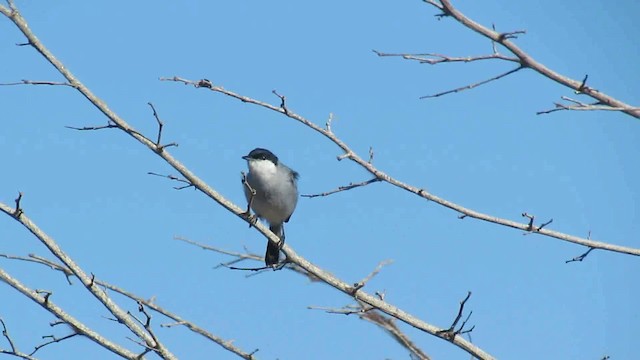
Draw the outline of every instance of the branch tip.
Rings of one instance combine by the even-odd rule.
[[[464,329],[473,312],[471,310],[461,325],[457,330],[455,328],[460,320],[462,316],[466,302],[468,301],[471,295],[471,291],[468,291],[466,296],[460,303],[459,309],[456,317],[451,325],[448,329],[444,329],[436,332],[444,338],[450,341],[453,341],[456,335],[464,334],[472,332],[476,326],[473,326],[469,329],[466,330]]]
[[[15,208],[12,215],[13,215],[14,218],[19,219],[20,217],[24,212],[22,208],[21,207],[21,201],[24,193],[20,192],[17,198],[15,200]]]
[[[428,95],[420,97],[420,99],[434,98],[453,93],[456,93],[472,89],[485,84],[498,80],[514,73],[524,68],[521,64],[520,66],[508,71],[488,79],[475,83],[474,83],[454,89],[437,93],[432,95]]]
[[[289,114],[289,111],[287,107],[286,106],[286,98],[284,95],[280,95],[275,89],[271,91],[273,92],[272,93],[278,97],[281,101],[280,105],[280,109],[285,113],[283,114]]]

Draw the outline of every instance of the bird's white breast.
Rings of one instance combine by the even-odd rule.
[[[265,180],[275,175],[277,169],[276,165],[272,162],[267,160],[255,160],[248,163],[249,170],[255,177],[265,179]]]

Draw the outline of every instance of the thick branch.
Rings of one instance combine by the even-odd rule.
[[[140,134],[108,107],[106,103],[94,94],[71,73],[38,39],[32,32],[26,22],[16,10],[11,11],[1,6],[0,11],[12,20],[34,48],[43,56],[89,101],[110,120],[129,135],[161,157],[187,180],[209,197],[226,209],[244,220],[249,221],[243,216],[244,210],[231,202],[210,187],[175,158],[166,150],[160,151],[155,143]],[[406,323],[432,335],[441,337],[438,333],[438,328],[404,311],[361,290],[354,293],[351,285],[318,267],[297,254],[287,243],[280,249],[286,254],[288,261],[293,262],[331,286],[372,306]],[[493,357],[475,345],[464,339],[458,337],[452,342],[457,346],[480,359],[493,359]],[[274,243],[279,243],[280,239],[261,223],[257,223],[253,227]],[[277,111],[286,113],[283,100],[282,107]],[[150,337],[145,332],[145,340]]]

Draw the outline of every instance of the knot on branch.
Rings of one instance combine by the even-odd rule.
[[[212,82],[210,80],[206,79],[200,79],[195,85],[195,87],[200,88],[207,88],[211,89],[213,86]]]

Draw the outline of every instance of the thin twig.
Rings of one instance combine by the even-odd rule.
[[[75,275],[67,268],[59,265],[49,260],[33,254],[29,254],[29,257],[18,256],[5,254],[0,254],[0,258],[1,257],[8,259],[25,261],[29,262],[38,263],[49,267],[54,270],[61,271],[65,276],[69,285],[72,285],[71,277]]]
[[[388,260],[381,261],[376,267],[373,271],[360,281],[354,284],[354,289],[359,289],[363,287],[374,277],[380,272],[383,267],[392,263],[394,261],[390,259],[386,259]]]
[[[555,108],[547,110],[536,112],[537,115],[553,113],[553,112],[566,110],[573,111],[618,111],[631,110],[640,111],[640,108],[636,107],[622,108],[603,105],[599,102],[588,104],[572,98],[565,96],[561,96],[561,99],[570,102],[576,105],[567,105],[560,103],[554,103]]]
[[[453,93],[461,92],[467,90],[495,81],[514,73],[524,68],[524,67],[520,66],[506,72],[485,80],[454,89],[438,93],[431,95],[421,96],[420,99],[434,98]]]
[[[151,108],[153,112],[153,115],[158,125],[158,131],[156,143],[155,143],[157,147],[157,151],[162,151],[164,148],[173,146],[177,147],[178,145],[177,143],[173,142],[168,144],[162,145],[161,144],[161,139],[164,123],[159,117],[159,116],[154,105],[150,102],[148,102],[148,104]]]
[[[69,126],[65,126],[65,128],[82,131],[89,131],[107,129],[114,128],[118,128],[118,126],[114,124],[106,124],[108,125],[98,126],[91,126],[79,127]]]
[[[72,333],[67,335],[60,338],[55,337],[57,336],[51,335],[44,336],[41,338],[46,339],[44,338],[49,338],[50,340],[42,344],[35,346],[34,350],[29,354],[30,356],[34,355],[37,351],[44,347],[45,347],[54,343],[57,343],[79,335],[78,333]]]
[[[6,86],[27,85],[39,85],[60,86],[66,86],[73,87],[73,85],[67,82],[61,82],[45,81],[27,80],[23,80],[16,82],[4,83],[0,83],[0,86]]]
[[[466,302],[468,301],[471,295],[470,290],[467,295],[460,303],[458,313],[451,325],[448,329],[444,329],[439,331],[438,333],[450,341],[454,339],[457,335],[461,334],[470,333],[476,327],[474,326],[469,329],[465,330],[464,328],[466,324],[473,312],[471,311],[461,325],[457,330],[455,328],[460,320],[462,316]]]
[[[166,175],[160,174],[153,172],[149,172],[146,174],[151,175],[167,178],[167,179],[183,183],[187,184],[186,185],[173,187],[174,189],[179,190],[180,190],[192,187],[195,189],[194,185],[187,180],[183,179],[180,178],[173,175]]]
[[[317,194],[303,194],[299,196],[310,198],[322,197],[331,195],[340,192],[350,190],[354,188],[365,186],[373,183],[381,181],[382,179],[374,178],[369,180],[357,183],[350,183],[345,186],[341,186],[336,189],[330,191]]]
[[[510,57],[501,54],[494,50],[493,54],[474,56],[458,57],[443,55],[445,54],[431,53],[417,53],[413,54],[407,53],[388,53],[372,50],[375,54],[381,57],[400,57],[407,60],[411,60],[432,65],[435,65],[443,63],[450,63],[463,62],[465,63],[488,60],[501,60],[519,63],[519,59],[516,57]]]
[[[466,27],[496,43],[498,43],[518,58],[522,67],[530,68],[545,77],[562,85],[572,89],[576,92],[586,95],[596,100],[600,104],[610,108],[600,110],[614,110],[623,112],[635,118],[640,118],[640,108],[631,106],[596,89],[586,86],[586,78],[580,81],[562,75],[548,68],[543,64],[537,61],[530,55],[524,51],[509,39],[515,35],[522,32],[522,30],[511,32],[501,33],[486,27],[471,19],[462,13],[452,5],[450,0],[423,0],[424,2],[433,6],[443,13],[435,15],[439,18],[446,17],[451,17]],[[538,114],[545,114],[554,111],[545,111]]]

